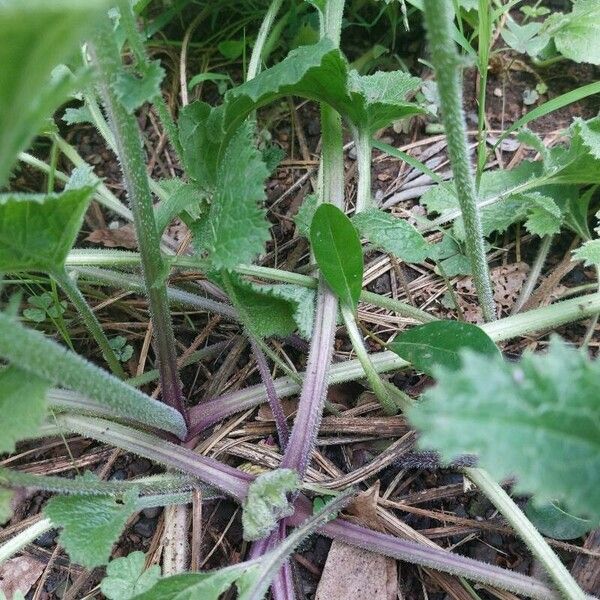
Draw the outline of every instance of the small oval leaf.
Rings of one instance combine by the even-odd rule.
[[[331,204],[323,204],[316,210],[311,224],[310,233],[311,247],[320,270],[327,283],[343,304],[355,311],[362,288],[363,264],[362,250],[358,233],[348,217],[339,209]]]
[[[491,338],[480,328],[472,324],[455,321],[437,321],[416,326],[397,335],[394,341],[389,345],[390,349],[404,359],[413,364],[415,368],[429,375],[433,375],[433,367],[442,366],[448,369],[455,370],[459,369],[461,365],[460,351],[467,349],[483,354],[493,356],[499,355],[499,350]]]
[[[578,538],[595,528],[595,525],[593,521],[576,516],[568,512],[558,504],[550,501],[541,502],[538,500],[530,499],[527,504],[524,511],[526,515],[529,519],[542,534],[554,539],[563,540],[570,540]]]

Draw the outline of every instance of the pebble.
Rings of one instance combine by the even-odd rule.
[[[57,529],[52,529],[43,533],[34,540],[35,544],[43,548],[49,548],[54,546],[57,535]]]
[[[122,469],[118,469],[111,474],[108,479],[110,481],[122,481],[126,479],[127,475],[126,471]]]
[[[150,519],[154,519],[158,517],[162,510],[162,507],[150,507],[152,508],[147,508],[142,511],[142,515],[147,518]]]
[[[156,528],[157,523],[157,519],[151,519],[146,517],[142,517],[133,527],[133,531],[139,535],[145,538],[149,538],[154,532]]]

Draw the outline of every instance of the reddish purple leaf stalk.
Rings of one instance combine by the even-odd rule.
[[[332,538],[404,561],[459,576],[539,600],[559,600],[561,595],[536,579],[443,550],[400,539],[390,535],[373,531],[338,518],[322,528],[321,533]],[[66,429],[126,450],[187,474],[221,490],[241,503],[247,494],[248,488],[254,477],[239,470],[148,434],[106,420],[75,416],[59,415],[55,420]],[[312,512],[312,506],[307,496],[299,495],[295,502],[296,513],[286,521],[291,525],[300,525]],[[254,555],[259,556],[268,548],[270,543],[277,542],[284,530],[285,525],[281,523],[271,541],[260,541]]]

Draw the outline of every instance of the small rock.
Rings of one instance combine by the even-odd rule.
[[[111,474],[108,479],[110,481],[122,481],[126,479],[127,477],[127,473],[122,469],[118,469]]]
[[[502,97],[503,95],[502,89],[500,87],[496,87],[493,91],[494,96],[498,97]]]
[[[154,532],[157,524],[157,520],[143,517],[133,526],[133,531],[139,535],[145,538],[149,538]]]
[[[150,461],[143,458],[141,458],[134,461],[130,464],[128,469],[130,474],[134,476],[140,475],[150,470],[152,465]]]
[[[308,124],[307,131],[308,129],[308,134],[311,136],[316,136],[320,135],[320,123],[316,120],[311,120]]]
[[[349,159],[354,160],[356,160],[357,156],[357,152],[355,146],[353,146],[349,149],[348,154]]]
[[[35,544],[43,548],[49,548],[55,545],[55,541],[57,536],[57,529],[51,529],[38,536],[34,541]]]
[[[158,517],[162,510],[162,507],[153,507],[142,510],[142,514],[143,516],[149,519],[154,519]]]

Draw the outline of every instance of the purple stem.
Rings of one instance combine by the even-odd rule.
[[[289,431],[284,411],[280,400],[276,392],[272,376],[269,369],[265,355],[259,345],[250,333],[249,338],[258,369],[267,394],[267,399],[275,420],[280,445],[282,449],[286,448],[289,438]]]
[[[297,470],[300,478],[304,477],[310,461],[310,455],[315,444],[323,411],[327,389],[327,375],[332,356],[337,312],[337,297],[321,282],[319,288],[314,328],[305,377],[298,406],[298,410],[290,438],[280,466]]]
[[[466,578],[539,600],[559,600],[559,594],[536,579],[443,550],[400,539],[390,535],[373,531],[346,521],[338,519],[327,524],[320,530],[322,534],[371,551],[380,553],[404,561]],[[239,470],[148,434],[102,419],[64,415],[58,415],[55,420],[67,429],[147,458],[190,475],[225,492],[240,503],[247,496],[248,488],[254,477]],[[295,502],[296,513],[285,521],[290,525],[299,525],[312,514],[312,505],[306,496],[299,495]],[[281,529],[276,531],[277,539],[281,534]]]

